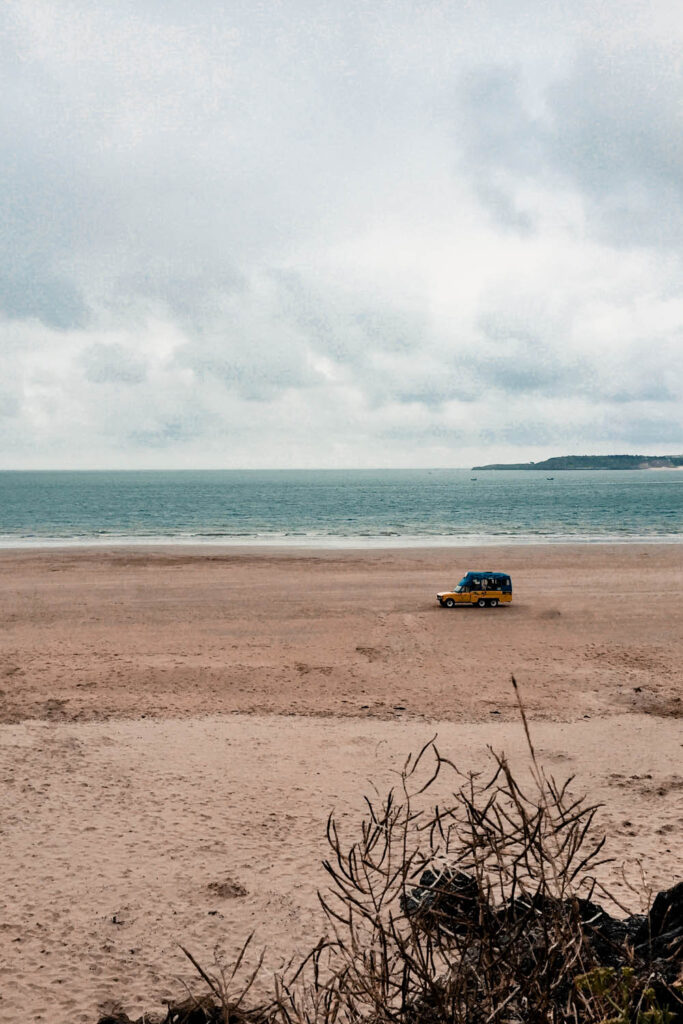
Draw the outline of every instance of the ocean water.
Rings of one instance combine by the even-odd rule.
[[[683,539],[683,471],[557,471],[552,479],[538,471],[434,470],[262,471],[0,472],[0,546],[39,546],[55,544],[178,543],[337,546],[377,546],[545,542],[676,541]]]

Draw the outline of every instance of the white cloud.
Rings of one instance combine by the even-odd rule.
[[[3,234],[0,239],[0,458],[5,466],[178,466],[454,465],[567,451],[683,450],[681,107],[677,62],[683,27],[674,4],[609,3],[456,5],[398,0],[372,5],[293,0],[261,4],[94,3],[9,0],[0,55]]]

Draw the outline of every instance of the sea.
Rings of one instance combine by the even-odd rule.
[[[534,543],[677,542],[683,540],[683,471],[666,470],[604,471],[475,471],[459,469],[380,470],[158,471],[0,472],[0,547],[139,544],[256,545],[327,547],[382,547]]]

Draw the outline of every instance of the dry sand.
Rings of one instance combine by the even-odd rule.
[[[683,810],[683,545],[340,552],[39,551],[0,553],[0,605],[4,630],[0,667],[0,793],[0,1021],[69,1024],[96,1020],[98,1011],[119,999],[130,1014],[154,1008],[192,978],[177,942],[209,962],[215,948],[230,957],[254,927],[257,942],[269,946],[268,967],[309,946],[321,925],[315,890],[323,884],[324,822],[331,807],[350,829],[372,780],[383,788],[407,752],[438,732],[439,744],[464,770],[484,765],[488,743],[525,765],[523,738],[508,679],[512,670],[520,681],[543,761],[556,775],[575,774],[574,789],[606,802],[601,816],[616,863],[605,868],[605,879],[625,894],[620,865],[637,878],[636,860],[655,889],[680,878]],[[515,585],[514,604],[497,610],[439,609],[433,596],[471,567],[509,570]]]

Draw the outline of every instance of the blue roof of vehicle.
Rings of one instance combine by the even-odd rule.
[[[466,574],[468,576],[481,576],[504,577],[506,578],[510,575],[507,573],[495,572],[488,570],[468,570]]]

